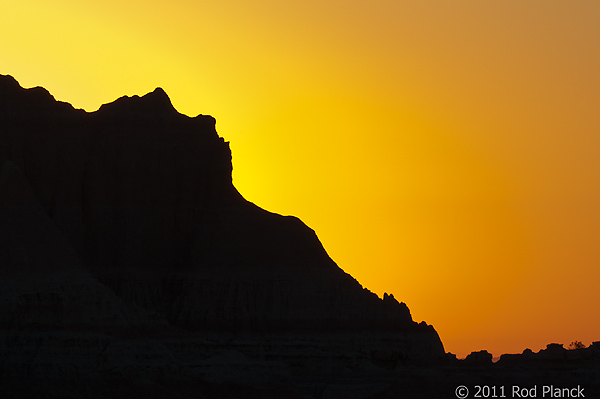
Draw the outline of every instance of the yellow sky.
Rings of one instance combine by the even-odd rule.
[[[169,2],[110,0],[95,3],[70,0],[15,2],[0,0],[0,73],[13,75],[24,87],[43,85],[57,98],[90,111],[123,95],[144,94],[161,85],[180,112],[193,116],[199,113],[216,116],[218,133],[232,143],[235,185],[246,198],[271,211],[298,216],[315,230],[334,261],[379,296],[389,291],[409,306],[416,321],[425,320],[435,326],[448,350],[462,356],[473,350],[487,349],[495,354],[521,351],[527,347],[537,350],[549,343],[600,340],[600,320],[593,315],[600,298],[599,281],[600,239],[600,112],[600,3],[594,0],[567,2],[555,0],[484,2],[479,0],[459,1],[323,1],[227,0],[216,2],[173,0]]]

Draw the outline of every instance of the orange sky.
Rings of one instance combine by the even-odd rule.
[[[545,347],[545,343],[600,340],[600,319],[594,316],[600,297],[600,244],[600,111],[600,3],[595,0],[568,2],[555,0],[484,2],[477,0],[387,1],[369,0],[283,2],[272,0],[170,1],[108,0],[97,2],[32,0],[27,2],[2,2],[0,16],[0,73],[13,75],[24,87],[43,85],[57,98],[90,111],[123,95],[142,94],[163,86],[180,112],[193,116],[199,113],[215,115],[219,134],[232,143],[235,185],[246,198],[273,212],[296,215],[316,231],[332,258],[365,286],[380,295],[390,292],[409,306],[416,321],[425,320],[436,327],[447,350],[462,356],[473,350],[487,349],[495,355]]]

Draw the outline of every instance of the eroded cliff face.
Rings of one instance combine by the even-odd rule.
[[[433,327],[413,322],[407,307],[390,296],[380,299],[341,270],[329,257],[313,231],[296,218],[270,213],[245,200],[232,185],[230,146],[215,132],[215,119],[202,115],[193,118],[177,113],[162,88],[141,97],[123,97],[90,114],[57,101],[43,88],[23,89],[12,77],[0,75],[0,273],[3,287],[0,325],[10,328],[85,326],[89,331],[107,331],[119,326],[145,326],[160,331],[183,328],[186,334],[213,333],[223,336],[228,334],[263,337],[267,334],[280,334],[271,341],[283,343],[291,333],[306,336],[357,333],[363,340],[361,351],[372,344],[393,348],[404,358],[433,358],[445,352]],[[253,337],[243,345],[250,347]]]

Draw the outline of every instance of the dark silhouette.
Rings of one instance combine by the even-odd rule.
[[[2,286],[1,325],[5,331],[0,368],[8,386],[30,377],[45,381],[41,386],[69,386],[68,381],[96,382],[106,388],[138,378],[145,380],[186,378],[207,383],[219,379],[232,383],[257,382],[255,373],[276,378],[292,375],[293,367],[302,373],[368,364],[374,367],[393,368],[400,362],[424,362],[443,357],[445,351],[433,327],[413,322],[407,307],[388,294],[381,300],[340,269],[328,256],[313,231],[295,217],[272,214],[245,200],[232,185],[230,146],[215,132],[215,119],[202,115],[192,118],[177,113],[162,88],[141,97],[122,97],[90,114],[54,99],[44,88],[23,89],[11,76],[0,76],[0,278]],[[240,370],[252,363],[252,373],[231,376],[231,370]],[[36,391],[36,384],[28,384],[27,389]]]
[[[569,349],[579,349],[586,348],[585,344],[584,344],[580,341],[574,341],[570,344],[569,345]]]
[[[381,300],[331,261],[314,232],[295,217],[272,214],[243,199],[231,183],[231,154],[228,143],[217,135],[213,117],[201,115],[193,118],[177,113],[162,88],[143,96],[123,97],[91,114],[56,100],[43,88],[23,89],[11,76],[0,77],[0,398],[41,397],[150,398],[451,398],[458,385],[506,384],[586,384],[587,393],[600,393],[600,351],[597,344],[568,351],[555,343],[537,354],[527,350],[519,355],[503,355],[495,365],[488,351],[473,352],[464,361],[446,353],[433,326],[413,321],[407,306],[386,293]]]

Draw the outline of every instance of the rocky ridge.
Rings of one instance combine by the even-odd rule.
[[[425,362],[444,357],[443,345],[432,326],[414,323],[405,304],[386,294],[382,300],[364,288],[330,259],[314,232],[295,217],[272,214],[243,199],[231,182],[232,165],[230,147],[216,132],[214,118],[200,114],[193,118],[177,113],[162,88],[142,96],[123,97],[91,114],[56,100],[43,88],[23,89],[12,77],[0,75],[0,326],[4,331],[0,345],[0,379],[18,391],[18,380],[36,379],[57,388],[56,381],[111,381],[129,386],[127,381],[170,381],[190,376],[208,383],[228,381],[247,385],[321,371],[378,369],[391,370],[400,364]],[[91,384],[70,388],[80,390]]]

